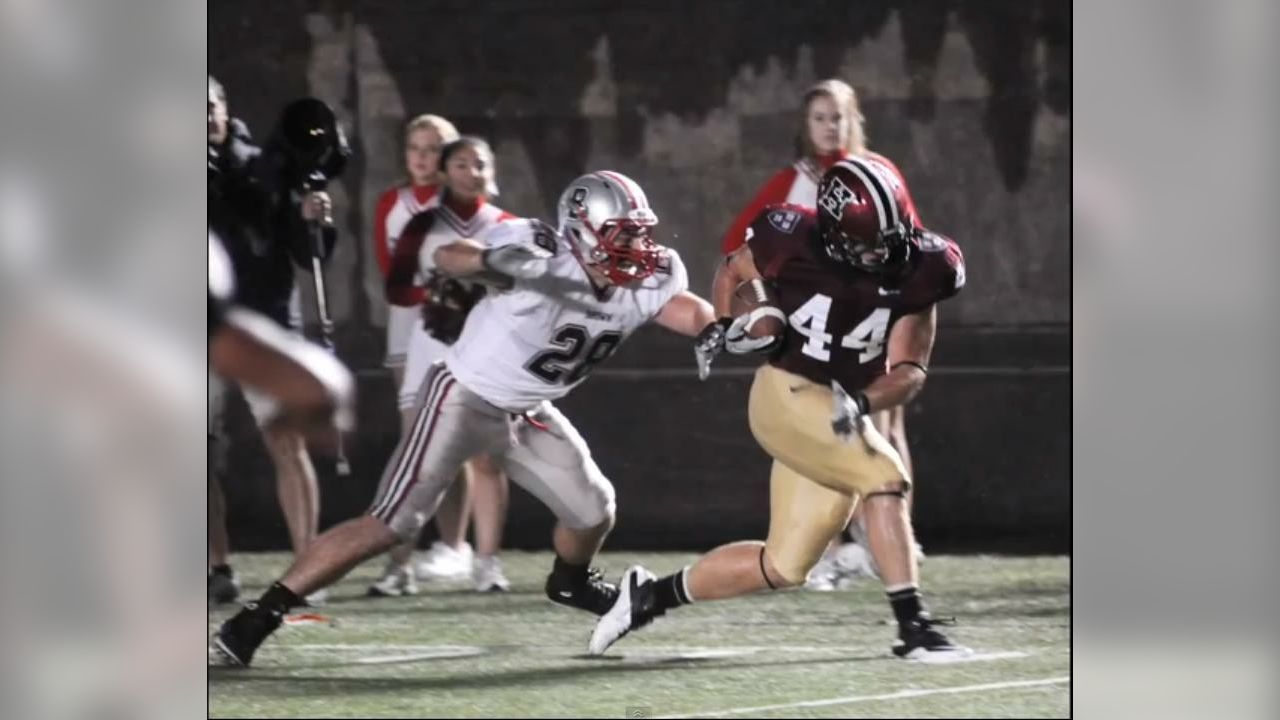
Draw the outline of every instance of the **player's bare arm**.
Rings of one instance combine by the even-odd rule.
[[[354,382],[350,374],[336,358],[316,346],[296,340],[269,320],[245,310],[234,309],[227,313],[224,326],[210,338],[209,355],[210,367],[219,374],[270,394],[281,405],[278,421],[323,439],[322,433],[337,425],[346,429],[351,425]]]
[[[935,304],[920,312],[904,316],[895,323],[891,329],[888,344],[888,362],[890,370],[867,386],[863,392],[868,402],[869,411],[874,412],[902,405],[912,400],[924,386],[936,332],[937,320],[937,308]]]
[[[715,320],[715,313],[711,303],[687,290],[672,297],[662,308],[654,319],[659,325],[680,334],[694,338]]]

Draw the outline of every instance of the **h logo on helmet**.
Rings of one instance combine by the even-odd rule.
[[[837,176],[830,179],[827,187],[818,200],[818,205],[838,220],[842,217],[843,209],[849,202],[855,199],[855,193]]]

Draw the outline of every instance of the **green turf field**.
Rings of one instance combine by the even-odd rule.
[[[851,590],[825,593],[795,591],[682,608],[617,644],[604,659],[583,656],[594,618],[547,602],[540,589],[551,560],[547,553],[508,553],[504,557],[514,592],[479,596],[460,586],[423,586],[423,594],[408,599],[364,599],[364,589],[381,567],[381,561],[367,563],[334,588],[325,613],[335,625],[284,627],[262,648],[250,670],[209,669],[209,717],[645,717],[702,715],[720,717],[1062,717],[1069,715],[1069,562],[1067,558],[929,557],[922,569],[926,596],[937,615],[956,615],[961,624],[949,634],[987,657],[962,664],[928,665],[898,661],[888,653],[894,629],[885,622],[890,613],[878,583],[863,581]],[[234,557],[248,596],[254,597],[287,565],[287,554],[259,554]],[[641,563],[661,575],[691,561],[693,555],[610,553],[599,564],[613,580],[631,563]],[[210,612],[209,632],[232,611],[224,606]]]

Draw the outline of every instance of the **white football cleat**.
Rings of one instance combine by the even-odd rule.
[[[382,578],[368,588],[367,595],[373,597],[395,597],[416,595],[419,590],[413,573],[407,563],[402,565],[392,564],[387,567]]]
[[[837,589],[837,584],[840,578],[840,567],[831,553],[825,553],[810,571],[805,581],[804,588],[813,591],[829,592]]]
[[[878,572],[870,552],[861,544],[851,542],[841,545],[835,554],[834,561],[839,573],[844,576],[878,579]]]
[[[628,568],[620,580],[618,598],[610,609],[599,619],[590,639],[588,649],[589,654],[598,656],[631,631],[641,628],[663,613],[655,610],[655,575],[639,565]]]
[[[510,590],[510,583],[504,574],[501,561],[495,556],[476,555],[474,559],[472,576],[475,590],[479,592],[505,592]]]
[[[465,542],[457,549],[437,540],[420,563],[416,564],[415,571],[416,578],[421,581],[440,580],[453,580],[470,579],[472,572],[473,555],[471,546]]]

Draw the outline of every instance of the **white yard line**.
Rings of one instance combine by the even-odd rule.
[[[903,690],[892,693],[877,695],[851,696],[760,706],[731,708],[719,710],[673,715],[655,716],[661,718],[682,718],[713,717],[748,714],[785,709],[818,707],[851,704],[875,701],[907,699],[939,695],[973,693],[996,690],[1064,684],[1070,682],[1070,676],[1058,677],[1019,681],[1014,681],[936,688]]]

